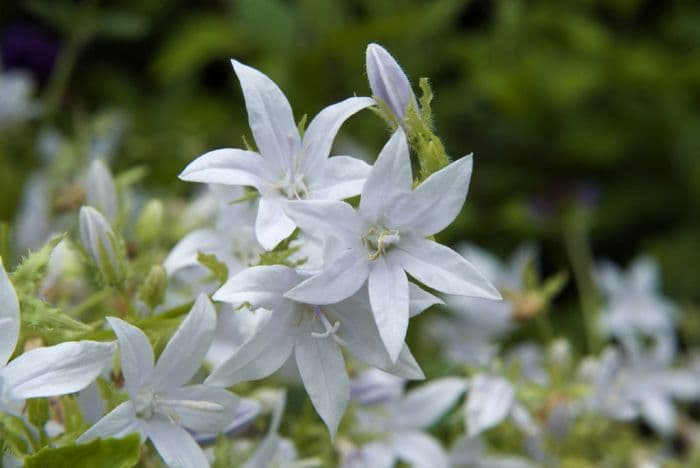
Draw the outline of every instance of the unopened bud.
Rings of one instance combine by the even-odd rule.
[[[107,283],[112,284],[118,284],[124,279],[124,270],[122,262],[118,254],[118,241],[112,229],[107,221],[102,214],[92,207],[88,206],[83,206],[80,211],[80,235],[82,243],[87,252],[96,264],[103,275]]]
[[[148,244],[155,242],[159,237],[161,232],[164,213],[163,203],[157,199],[153,199],[147,203],[138,219],[135,227],[137,236],[141,242]]]
[[[94,159],[91,164],[88,173],[86,184],[86,198],[88,204],[95,207],[106,216],[109,220],[113,221],[117,215],[117,194],[114,180],[109,170],[102,160],[98,159]]]
[[[152,309],[159,305],[163,302],[168,283],[168,278],[165,269],[160,265],[154,265],[151,269],[139,291],[139,298]]]
[[[546,306],[546,302],[540,294],[534,291],[530,291],[519,295],[513,300],[513,318],[517,321],[526,321],[540,313]]]
[[[403,122],[408,107],[411,103],[418,109],[417,103],[408,78],[394,58],[382,47],[377,44],[369,44],[366,51],[366,67],[372,94],[383,101],[395,115],[399,122]]]

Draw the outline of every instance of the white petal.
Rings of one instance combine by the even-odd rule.
[[[119,438],[135,432],[140,432],[140,428],[136,418],[134,406],[130,400],[122,403],[98,421],[76,440],[77,443],[88,442],[96,438],[108,438],[112,437]]]
[[[274,462],[280,450],[283,439],[278,435],[273,433],[267,436],[258,446],[249,458],[240,468],[265,468],[275,466]]]
[[[372,167],[360,159],[348,156],[334,156],[324,161],[323,170],[318,177],[311,179],[309,184],[310,198],[315,199],[340,200],[360,194],[366,179]]]
[[[305,233],[318,240],[324,241],[330,233],[344,242],[349,247],[360,246],[363,226],[360,216],[349,204],[339,201],[313,200],[289,201],[284,204],[284,210]]]
[[[411,318],[421,313],[433,305],[442,305],[445,303],[441,299],[427,292],[413,283],[409,283],[409,314]]]
[[[350,396],[350,385],[343,357],[338,345],[331,337],[317,338],[309,334],[301,336],[295,347],[295,355],[298,368],[305,387],[314,407],[325,423],[333,440],[338,426],[347,407]]]
[[[275,311],[284,299],[283,294],[301,282],[304,278],[292,268],[281,265],[262,265],[248,268],[238,273],[229,279],[213,296],[214,300],[230,303],[234,305],[248,303],[254,308],[262,308]]]
[[[658,288],[659,280],[659,270],[657,262],[652,258],[648,256],[641,256],[633,262],[629,269],[629,273],[631,285],[639,292],[653,292]]]
[[[224,240],[220,234],[213,230],[209,229],[199,229],[191,232],[181,239],[170,252],[163,262],[163,265],[168,275],[171,275],[179,269],[196,265],[199,265],[198,258],[198,253],[201,251],[207,253],[214,253],[220,250],[224,245]]]
[[[5,365],[13,353],[19,336],[20,326],[19,304],[16,292],[2,264],[2,260],[0,257],[0,369]]]
[[[463,395],[467,388],[467,383],[463,378],[447,377],[432,381],[408,392],[403,398],[395,402],[391,407],[392,418],[391,423],[393,428],[410,429],[426,429],[440,419],[457,401]]]
[[[216,313],[212,304],[206,295],[200,293],[192,308],[168,342],[157,362],[154,369],[152,383],[155,389],[167,389],[181,386],[190,380],[201,366],[203,359],[212,343],[216,326]]]
[[[485,375],[478,375],[471,380],[465,410],[469,437],[475,436],[483,431],[494,427],[504,420],[512,408],[514,400],[514,389],[508,381],[500,377]]]
[[[353,250],[349,250],[333,261],[330,267],[304,281],[287,292],[284,296],[300,302],[319,305],[336,303],[354,294],[365,282],[369,274],[369,261],[364,253]]]
[[[117,196],[115,184],[111,174],[104,162],[101,159],[97,158],[92,161],[89,169],[86,184],[86,196],[87,204],[98,208],[109,220],[115,220],[117,213]]]
[[[660,434],[671,434],[676,425],[676,411],[672,402],[668,399],[659,395],[653,395],[642,400],[641,408],[642,414],[645,420]]]
[[[208,152],[200,156],[188,165],[178,177],[182,180],[191,182],[214,183],[232,185],[252,186],[259,190],[266,186],[270,178],[269,169],[260,155],[255,152],[231,148],[224,148]]]
[[[366,67],[372,93],[386,103],[400,121],[403,121],[408,105],[412,103],[417,107],[414,95],[407,77],[395,59],[382,47],[372,42],[366,49]]]
[[[428,435],[418,432],[401,432],[391,437],[390,443],[396,452],[399,459],[408,463],[411,467],[418,468],[447,468],[450,466],[449,457],[438,441]]]
[[[368,290],[372,310],[379,333],[392,361],[396,361],[403,346],[407,330],[409,318],[409,295],[408,282],[405,272],[393,259],[390,255],[383,255],[372,262],[368,280]]]
[[[164,417],[155,417],[143,422],[144,426],[148,435],[159,454],[167,466],[175,468],[198,468],[210,466],[204,453],[191,435],[181,427],[172,423]]]
[[[400,219],[398,228],[410,228],[413,232],[422,237],[426,237],[436,234],[449,226],[459,213],[466,199],[473,165],[472,155],[468,155],[450,164],[439,171],[432,174],[412,192],[410,197],[406,198],[403,206],[397,207],[396,217]]]
[[[323,109],[309,124],[303,138],[303,155],[302,166],[305,174],[312,175],[320,168],[330,152],[332,144],[342,124],[351,116],[361,110],[374,104],[373,99],[366,97],[351,97]]]
[[[214,370],[204,383],[208,385],[227,387],[242,381],[256,380],[266,377],[281,367],[291,354],[296,337],[294,328],[286,322],[290,319],[282,313],[270,313],[266,322],[259,327],[257,332],[236,351],[234,355]]]
[[[437,290],[450,294],[460,295],[490,299],[501,299],[500,293],[475,267],[451,249],[430,240],[405,236],[401,238],[398,248],[392,250],[391,255],[396,257],[407,273],[426,285]]]
[[[132,400],[135,400],[141,387],[152,375],[154,368],[154,357],[151,345],[147,337],[140,329],[121,320],[115,317],[107,317],[107,320],[114,331],[118,340],[121,371],[125,380],[125,385]]]
[[[232,393],[224,389],[205,385],[195,385],[177,388],[162,393],[160,405],[162,411],[167,416],[171,410],[176,415],[174,419],[182,426],[197,432],[215,433],[223,431],[233,421],[236,409],[239,403],[239,398]]]
[[[342,463],[342,468],[391,468],[394,466],[396,457],[394,448],[383,441],[366,444],[358,450],[353,451]]]
[[[293,157],[299,154],[301,146],[299,135],[290,105],[285,96],[275,83],[262,73],[255,69],[234,60],[230,60],[240,81],[246,105],[250,127],[260,152],[264,158],[275,163],[279,169],[287,168]]]
[[[405,133],[399,128],[392,136],[381,151],[364,184],[360,204],[360,212],[363,218],[371,222],[376,221],[383,215],[392,213],[411,192],[412,186],[412,176],[409,151]]]
[[[297,225],[286,215],[281,203],[283,199],[271,199],[263,196],[259,201],[258,211],[255,223],[256,236],[261,245],[267,250],[271,250],[281,241],[291,235]]]
[[[114,354],[115,348],[114,343],[103,343],[92,341],[83,341],[79,342],[65,342],[54,346],[37,348],[23,354],[11,361],[1,372],[5,381],[7,396],[11,399],[17,400],[30,398],[56,396],[76,392],[84,388],[91,383],[110,362]]]

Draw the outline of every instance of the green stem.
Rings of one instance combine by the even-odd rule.
[[[108,288],[97,291],[87,298],[84,301],[68,311],[68,315],[74,318],[79,317],[85,312],[91,309],[100,303],[112,294],[111,288]]]

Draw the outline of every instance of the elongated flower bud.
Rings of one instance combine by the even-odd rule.
[[[102,160],[94,159],[90,166],[87,178],[86,189],[86,198],[89,205],[93,206],[99,210],[110,220],[115,220],[117,213],[117,197],[115,185],[113,178],[109,170]]]
[[[112,229],[106,219],[95,208],[88,206],[83,206],[80,211],[80,236],[83,245],[102,273],[109,284],[115,284],[120,283],[123,278],[123,270],[122,262],[118,254],[118,245],[116,237]]]
[[[366,52],[366,68],[373,96],[382,100],[395,115],[399,122],[403,122],[407,108],[411,103],[418,109],[415,97],[408,78],[394,58],[382,47],[374,43],[368,45]]]

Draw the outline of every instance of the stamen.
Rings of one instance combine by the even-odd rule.
[[[312,331],[311,334],[314,338],[323,338],[332,337],[335,342],[340,345],[345,346],[347,345],[341,338],[337,336],[337,332],[340,326],[339,320],[332,324],[330,322],[325,315],[321,310],[320,306],[316,305],[313,307],[315,319],[316,317],[324,327],[324,332],[316,332]]]

